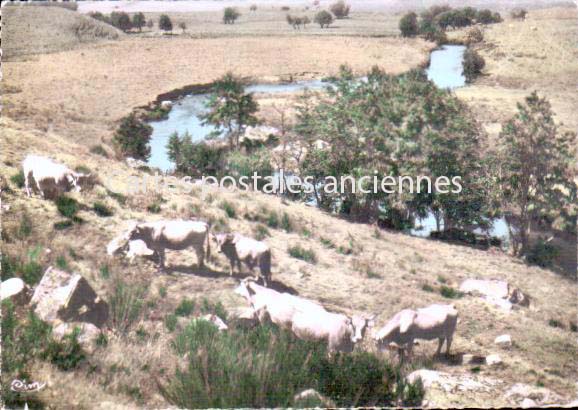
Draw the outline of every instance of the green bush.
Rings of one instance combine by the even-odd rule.
[[[559,255],[559,248],[541,239],[533,245],[528,252],[526,256],[526,259],[529,264],[535,265],[546,268],[552,266],[555,260]]]
[[[220,208],[223,209],[229,218],[235,218],[236,216],[236,209],[233,204],[227,201],[223,201],[220,205]]]
[[[177,370],[165,384],[161,384],[161,393],[170,403],[183,408],[233,408],[292,407],[294,394],[311,387],[334,401],[338,407],[420,405],[424,390],[418,385],[406,385],[403,376],[382,359],[370,353],[335,354],[328,357],[325,343],[308,342],[297,339],[288,331],[269,326],[261,326],[248,330],[233,327],[227,332],[219,332],[212,324],[202,321],[195,321],[187,325],[175,338],[173,347],[179,356],[187,356],[188,366],[185,370]]]
[[[56,258],[56,260],[55,262],[57,267],[62,270],[67,270],[68,268],[68,263],[65,257],[66,256],[60,255]]]
[[[349,15],[350,9],[350,5],[348,5],[342,0],[338,0],[338,1],[330,6],[330,10],[337,19],[341,19],[345,18]]]
[[[175,310],[175,315],[180,316],[189,316],[194,312],[195,306],[195,301],[193,300],[187,299],[183,299],[180,303]]]
[[[403,37],[415,37],[419,33],[419,29],[417,15],[415,12],[409,12],[402,17],[399,22],[399,28]]]
[[[451,299],[457,299],[462,297],[463,295],[462,293],[458,291],[453,288],[446,285],[442,285],[440,288],[440,293],[443,297]]]
[[[159,202],[155,202],[147,206],[147,211],[151,213],[160,213],[162,209],[161,210],[161,206]]]
[[[95,145],[90,148],[90,153],[102,156],[106,158],[108,158],[108,153],[102,145],[98,144],[99,145]]]
[[[79,210],[79,204],[74,198],[68,197],[64,195],[60,195],[55,201],[58,210],[61,215],[68,218],[73,218]]]
[[[109,298],[109,310],[112,327],[125,335],[141,317],[142,312],[145,289],[140,286],[126,283],[121,280],[116,280],[113,286],[112,294]]]
[[[11,182],[17,186],[19,188],[23,188],[25,185],[25,178],[24,174],[22,170],[19,170],[18,173],[15,174],[10,177]]]
[[[53,225],[54,229],[59,230],[63,230],[72,227],[74,223],[73,222],[72,220],[62,220],[64,221],[59,221],[54,223]]]
[[[149,144],[153,129],[150,125],[145,123],[138,118],[135,113],[131,113],[131,114],[123,118],[113,137],[113,143],[120,154],[126,157],[131,157],[146,161],[150,156],[150,148]]]
[[[234,23],[240,16],[241,15],[235,8],[231,7],[226,7],[223,12],[223,20],[224,24],[234,24]]]
[[[426,283],[422,285],[422,290],[426,292],[434,292],[434,288],[430,285]]]
[[[159,17],[159,21],[158,25],[160,30],[165,31],[172,31],[173,27],[172,21],[171,20],[169,16],[165,14],[163,14]]]
[[[109,217],[113,215],[114,215],[114,211],[102,202],[97,202],[93,203],[93,210],[98,216],[105,217]]]
[[[270,236],[270,233],[268,229],[264,225],[260,224],[258,224],[254,229],[254,233],[255,239],[259,240],[260,241]]]
[[[45,351],[43,352],[42,357],[55,365],[61,370],[66,371],[74,369],[85,360],[86,356],[81,346],[78,341],[78,337],[80,333],[80,329],[76,326],[72,333],[64,336],[61,341],[51,340],[48,344]]]
[[[26,261],[22,261],[19,257],[12,257],[6,254],[2,254],[2,281],[13,277],[19,277],[26,283],[31,286],[36,285],[41,279],[43,272],[43,267],[38,261],[40,255],[41,247],[38,246],[27,251]]]
[[[278,216],[275,212],[271,212],[267,217],[266,221],[268,226],[275,229],[279,227],[279,220]]]
[[[474,80],[478,76],[482,73],[482,71],[485,66],[485,61],[476,51],[471,49],[467,49],[464,53],[463,62],[463,73],[469,83]]]
[[[313,250],[304,248],[299,245],[295,245],[288,248],[289,255],[295,258],[300,259],[313,264],[317,263],[317,258],[315,253]]]
[[[332,14],[327,11],[323,10],[317,13],[314,18],[314,22],[320,25],[321,28],[328,27],[333,22],[333,18]]]

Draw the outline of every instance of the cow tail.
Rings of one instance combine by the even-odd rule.
[[[260,266],[259,266],[261,274],[264,276],[267,282],[270,282],[271,278],[271,252],[272,251],[268,250],[264,253],[260,259]]]
[[[210,234],[211,224],[209,221],[207,224],[208,227],[207,228],[206,240],[207,244],[206,251],[206,256],[207,260],[209,259],[211,255],[210,248]]]

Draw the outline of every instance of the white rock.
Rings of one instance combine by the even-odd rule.
[[[509,312],[508,313],[512,311],[513,307],[512,303],[505,299],[497,298],[486,296],[482,298],[492,305],[499,308],[505,312]]]
[[[512,345],[512,341],[511,336],[507,334],[503,334],[495,338],[494,343],[502,347],[507,348],[511,347]]]
[[[491,354],[493,355],[488,355],[486,358],[486,364],[490,366],[496,366],[502,364],[503,361],[502,360],[500,356],[496,354]]]
[[[165,108],[172,107],[173,103],[173,102],[169,100],[164,100],[166,101],[162,101],[160,105],[161,105],[162,108]]]
[[[86,280],[81,275],[66,272],[49,267],[44,274],[34,293],[30,302],[39,318],[53,325],[59,324],[63,321],[68,322],[84,322],[91,323],[98,327],[102,327],[108,318],[108,305],[100,299]]]
[[[504,281],[492,280],[466,279],[460,286],[460,291],[464,293],[471,294],[477,294],[498,299],[503,299],[507,298],[509,293],[508,290],[508,283]]]
[[[537,403],[533,400],[528,398],[526,398],[521,402],[520,407],[523,408],[533,408],[537,407]]]
[[[557,394],[547,388],[534,386],[522,383],[517,383],[509,388],[504,395],[515,402],[520,402],[526,399],[530,399],[534,401],[540,406],[544,403],[561,402],[562,398]]]
[[[10,298],[17,301],[23,298],[27,292],[27,287],[23,280],[19,278],[10,278],[5,281],[1,282],[0,287],[0,301]]]
[[[324,407],[335,407],[335,404],[329,399],[322,395],[314,389],[308,389],[299,393],[294,396],[294,402],[296,402],[297,407],[303,407],[298,402],[306,402],[302,404],[310,406],[312,401]]]

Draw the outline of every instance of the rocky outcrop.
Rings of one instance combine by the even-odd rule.
[[[95,292],[86,280],[79,274],[70,273],[49,267],[35,290],[30,302],[39,318],[55,326],[63,322],[83,322],[92,324],[98,328],[102,327],[108,319],[108,306]]]
[[[510,387],[505,393],[505,397],[517,405],[522,405],[525,401],[525,405],[530,404],[530,400],[539,406],[542,405],[552,403],[561,403],[562,399],[558,394],[544,387],[539,387],[521,383],[517,383]]]
[[[511,311],[514,305],[521,306],[529,306],[529,298],[519,289],[512,287],[508,282],[496,280],[466,279],[460,286],[460,290],[462,293],[480,296],[490,303],[500,308],[505,311]]]

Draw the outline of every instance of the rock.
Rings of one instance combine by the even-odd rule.
[[[0,287],[0,302],[6,299],[10,299],[14,302],[18,304],[26,304],[30,298],[29,293],[30,290],[23,280],[19,278],[10,278],[5,281],[1,282]]]
[[[274,127],[262,125],[258,126],[250,126],[246,128],[245,133],[241,139],[241,140],[248,139],[246,140],[259,141],[266,142],[271,135],[275,136],[279,134],[280,130]]]
[[[533,400],[528,398],[526,398],[521,402],[520,407],[523,408],[533,408],[537,407],[537,403]]]
[[[322,408],[335,407],[335,403],[328,398],[322,395],[314,389],[307,389],[295,395],[294,398],[295,407],[299,408],[303,408],[322,407]]]
[[[512,346],[512,340],[510,335],[506,334],[499,336],[495,338],[494,343],[501,347],[506,348],[508,348]]]
[[[474,376],[462,375],[458,376],[443,372],[426,369],[421,369],[411,373],[406,379],[409,383],[414,383],[420,378],[424,388],[428,389],[437,387],[447,393],[459,391],[469,391],[490,392],[501,382],[488,378],[483,378]]]
[[[492,280],[466,279],[460,286],[460,291],[464,293],[471,294],[478,294],[480,295],[498,299],[504,299],[508,297],[508,283],[504,281]]]
[[[476,364],[484,364],[485,362],[485,357],[483,356],[468,354],[463,354],[461,358],[461,364],[465,365]]]
[[[100,329],[91,323],[73,322],[68,323],[62,323],[53,328],[52,334],[55,339],[60,340],[66,335],[72,334],[72,333],[77,326],[80,331],[77,339],[80,345],[90,354],[93,352],[96,346],[96,340],[100,334]]]
[[[164,100],[166,101],[162,101],[160,104],[162,108],[167,108],[172,107],[173,103],[173,102],[169,100]]]
[[[527,399],[533,400],[538,406],[546,403],[558,403],[562,402],[562,398],[557,394],[547,388],[534,386],[521,383],[517,383],[509,388],[505,393],[505,397],[511,400],[515,403],[521,403]]]
[[[91,323],[100,329],[108,319],[108,305],[102,300],[98,296],[89,284],[81,275],[66,272],[49,267],[35,290],[31,302],[35,312],[42,320],[57,326],[61,321],[70,322],[84,322]]]
[[[127,157],[125,160],[126,164],[130,167],[133,168],[137,168],[147,166],[147,163],[141,160],[137,160],[137,159],[131,157]]]
[[[503,362],[500,356],[496,354],[492,354],[487,356],[485,361],[488,366],[496,366],[502,364]]]

